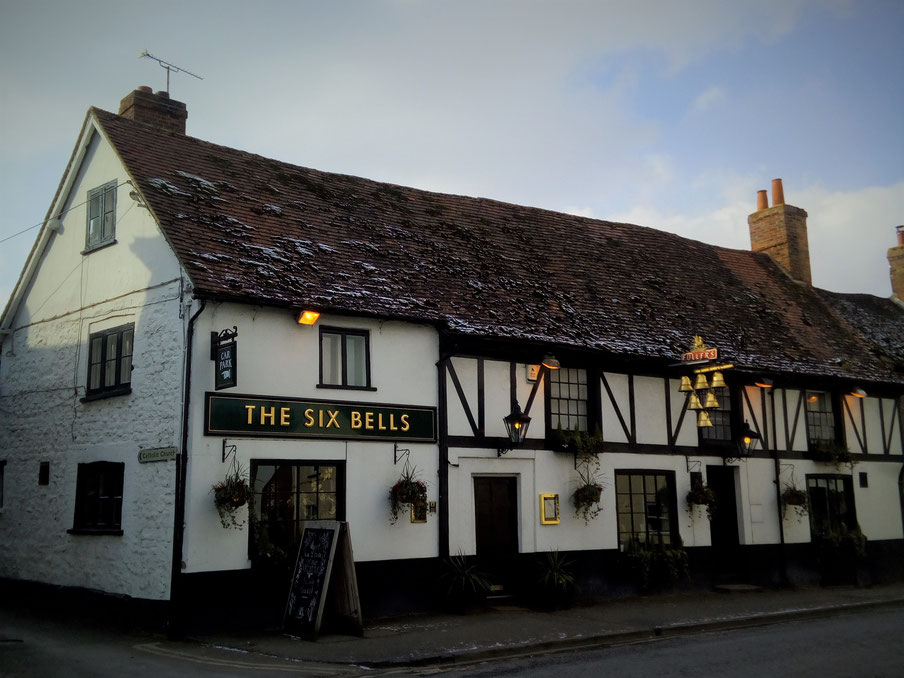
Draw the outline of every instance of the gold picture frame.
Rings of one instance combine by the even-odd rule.
[[[427,523],[427,516],[428,508],[426,502],[419,505],[412,503],[410,511],[410,521],[413,523]]]
[[[560,524],[559,495],[556,493],[542,493],[539,495],[540,505],[540,522],[545,525],[556,524]]]

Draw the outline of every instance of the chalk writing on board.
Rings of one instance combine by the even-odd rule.
[[[322,598],[325,593],[324,586],[328,570],[334,536],[336,532],[335,528],[309,528],[305,529],[299,551],[298,561],[292,582],[287,608],[289,617],[303,624],[315,624]]]

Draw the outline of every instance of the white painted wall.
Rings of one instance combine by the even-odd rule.
[[[315,326],[298,326],[292,311],[227,304],[209,304],[197,320],[192,380],[191,422],[184,555],[186,573],[249,568],[247,523],[240,529],[223,529],[210,492],[212,485],[223,478],[232,466],[222,462],[222,437],[204,436],[204,393],[214,390],[214,365],[209,356],[209,332],[238,327],[237,387],[219,392],[266,396],[437,407],[438,336],[433,328],[407,323],[323,315]],[[438,515],[429,513],[427,523],[411,523],[406,514],[394,525],[390,524],[388,493],[402,471],[404,461],[395,466],[393,442],[296,439],[288,440],[228,437],[244,470],[250,469],[251,459],[346,462],[346,517],[350,526],[355,559],[359,561],[437,556],[438,544]],[[319,388],[319,326],[342,327],[369,330],[373,391]],[[429,501],[437,501],[438,445],[402,442],[398,446],[411,450],[409,460],[419,479],[426,481]]]
[[[115,244],[84,255],[87,191],[113,180],[122,185],[128,177],[108,143],[97,135],[88,131],[76,153],[84,159],[63,182],[65,189],[53,214],[60,214],[61,228],[49,238],[10,325],[12,333],[4,338],[0,374],[0,457],[6,459],[4,501],[0,522],[0,576],[88,588],[150,599],[165,599],[169,597],[175,462],[139,463],[137,457],[142,449],[180,445],[183,344],[183,320],[180,316],[181,269],[148,211],[130,200],[128,183],[117,189]],[[78,463],[104,461],[125,463],[121,536],[71,535]],[[135,324],[132,394],[83,403],[87,373],[89,333],[131,322]],[[50,485],[38,486],[39,462],[50,461]]]

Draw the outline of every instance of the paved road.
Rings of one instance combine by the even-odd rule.
[[[441,671],[444,676],[500,676],[574,678],[593,676],[643,677],[750,678],[864,676],[898,678],[904,675],[904,608],[873,610],[815,620],[804,620],[767,626],[649,641],[637,644],[486,663]],[[437,671],[422,670],[421,676]]]

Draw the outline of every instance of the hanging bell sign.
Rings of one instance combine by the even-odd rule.
[[[702,410],[703,406],[701,403],[699,398],[696,393],[690,393],[688,408],[692,410]]]
[[[679,389],[679,392],[689,392],[693,390],[693,386],[689,376],[682,376]]]
[[[697,427],[712,427],[713,425],[711,419],[709,415],[706,411],[702,410],[698,412],[697,419]]]
[[[697,375],[696,380],[694,384],[694,390],[700,391],[701,390],[705,390],[709,388],[709,385],[707,380],[706,375],[701,373]]]
[[[704,404],[704,409],[714,409],[719,407],[718,401],[715,395],[712,391],[708,391]]]
[[[713,373],[712,388],[725,388],[726,384],[722,372],[717,371]]]

